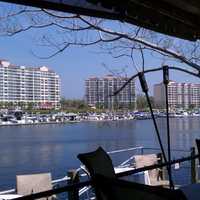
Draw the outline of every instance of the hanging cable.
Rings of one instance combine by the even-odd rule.
[[[148,86],[143,72],[139,72],[138,75],[142,90],[145,94],[147,101],[151,114],[151,115],[153,122],[156,132],[158,140],[165,163],[167,162],[167,159],[164,149],[161,139],[157,124],[155,118],[152,107],[149,96],[148,91]],[[169,177],[170,177],[170,170],[168,165],[167,168],[167,169]],[[170,185],[171,187],[171,184],[173,189],[173,183],[171,178]]]
[[[165,87],[165,98],[166,110],[166,114],[167,130],[167,142],[168,158],[168,162],[172,161],[171,160],[171,144],[170,133],[169,116],[169,110],[168,93],[169,76],[169,67],[167,66],[163,66],[163,83]],[[173,181],[172,180],[171,165],[168,166],[168,171],[170,187],[172,189],[174,189]]]

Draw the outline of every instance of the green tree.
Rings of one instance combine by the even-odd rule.
[[[2,109],[4,107],[4,103],[2,102],[0,102],[0,108]]]
[[[139,94],[137,97],[136,106],[137,104],[137,109],[140,110],[144,110],[149,109],[148,102],[147,104],[146,96],[142,94]],[[155,108],[155,104],[154,99],[151,95],[150,97],[150,101],[153,108]]]
[[[34,103],[30,102],[27,104],[27,109],[29,110],[33,110],[34,108]]]
[[[196,106],[193,104],[189,104],[188,110],[191,111],[194,109],[195,109]]]
[[[104,103],[96,103],[95,107],[100,110],[103,110],[106,106],[105,107]]]
[[[76,111],[85,110],[89,109],[88,105],[83,101],[85,100],[73,99],[66,99],[63,97],[62,97],[60,102],[61,104],[61,109],[63,110],[72,111]]]

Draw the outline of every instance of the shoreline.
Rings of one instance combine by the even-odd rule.
[[[26,126],[37,125],[41,125],[56,124],[62,124],[73,123],[77,123],[81,121],[67,121],[65,122],[44,122],[30,123],[19,123],[5,124],[0,124],[0,127],[15,126]]]
[[[133,118],[129,119],[124,118],[122,119],[110,119],[94,120],[95,119],[91,120],[91,119],[89,120],[85,119],[81,120],[63,121],[55,122],[57,121],[45,122],[35,122],[29,123],[31,122],[23,123],[14,123],[10,122],[9,124],[1,124],[0,122],[0,127],[18,126],[28,126],[41,125],[58,124],[71,124],[83,122],[108,122],[121,121],[125,121],[140,120],[138,121],[143,120],[151,120],[151,118],[147,118],[143,117],[145,118],[137,118],[131,119]],[[179,116],[173,117],[171,116],[170,118],[182,119],[193,118],[197,118],[200,116]],[[163,116],[161,116],[163,117],[159,116],[161,117],[155,117],[158,118],[167,118]]]

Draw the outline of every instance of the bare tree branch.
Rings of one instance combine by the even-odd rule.
[[[190,66],[199,71],[200,69],[199,63],[200,61],[200,42],[192,43],[186,43],[182,41],[178,42],[173,38],[160,35],[153,32],[124,23],[118,23],[118,29],[105,20],[82,16],[74,14],[70,14],[52,11],[45,9],[32,9],[28,7],[19,8],[8,10],[7,15],[0,15],[0,32],[4,35],[12,36],[32,29],[47,29],[52,31],[54,35],[58,34],[58,37],[46,40],[42,39],[41,42],[45,42],[45,46],[52,47],[55,51],[51,54],[41,58],[49,58],[58,54],[64,51],[71,46],[84,46],[99,45],[102,50],[110,55],[114,58],[118,58],[125,57],[130,59],[134,67],[138,70],[135,57],[136,54],[140,55],[142,70],[144,70],[145,62],[145,53],[148,52],[157,55],[161,58],[167,58],[184,64]],[[184,48],[184,44],[188,44],[188,48]]]

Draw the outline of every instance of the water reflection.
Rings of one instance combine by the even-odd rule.
[[[184,118],[180,118],[174,119],[173,117],[170,121],[172,129],[175,130],[173,129],[180,131],[186,131],[191,130],[195,131],[196,130],[200,130],[200,126],[199,119],[198,117],[186,117]]]
[[[172,147],[178,149],[185,149],[189,150],[191,147],[195,145],[195,139],[199,137],[200,137],[200,131],[199,133],[200,127],[200,119],[197,117],[190,118],[188,117],[186,118],[171,118],[170,121],[170,127],[171,139]],[[167,143],[167,135],[166,131],[167,131],[166,123],[166,119],[158,119],[159,130],[160,130],[162,135],[162,139],[166,147]]]
[[[152,120],[140,120],[136,121],[124,121],[102,122],[92,122],[72,124],[60,125],[32,126],[12,127],[0,128],[0,181],[0,188],[2,189],[8,186],[13,186],[15,182],[15,174],[45,172],[51,171],[53,178],[62,177],[66,175],[67,169],[72,168],[77,168],[80,164],[76,157],[77,153],[90,151],[100,146],[104,147],[107,151],[138,146],[151,147],[159,147]],[[174,118],[170,119],[171,139],[173,149],[182,149],[186,150],[194,146],[194,142],[196,138],[200,137],[200,119],[196,117],[197,118],[182,118],[178,119]],[[166,119],[157,119],[159,129],[161,132],[161,136],[166,148],[166,143],[167,139],[166,134]],[[125,159],[124,154],[119,160],[115,159],[116,163]]]

